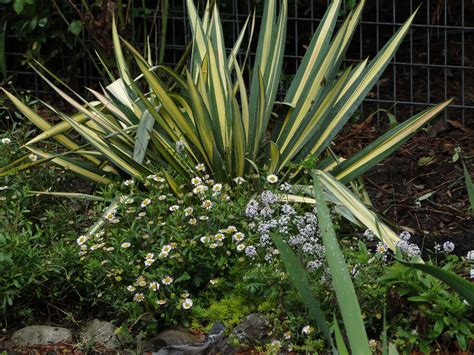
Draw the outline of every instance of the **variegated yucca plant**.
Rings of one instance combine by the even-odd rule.
[[[258,174],[276,174],[290,180],[301,174],[299,164],[309,159],[316,164],[312,168],[320,171],[321,181],[340,203],[344,202],[353,215],[365,214],[355,218],[372,229],[393,248],[397,236],[382,224],[374,225],[376,217],[361,204],[356,207],[354,198],[343,185],[362,174],[395,150],[421,127],[449,104],[449,100],[422,112],[400,124],[351,157],[345,159],[334,155],[329,148],[331,142],[357,109],[379,78],[407,33],[415,15],[410,16],[372,61],[367,59],[355,66],[343,67],[342,61],[361,17],[364,1],[359,2],[339,27],[337,21],[343,0],[332,1],[314,35],[298,70],[282,101],[277,101],[277,92],[281,79],[286,37],[288,0],[266,0],[259,33],[256,56],[249,70],[246,63],[250,45],[240,51],[247,32],[254,33],[255,17],[250,15],[231,51],[226,50],[218,7],[208,4],[201,18],[192,0],[187,0],[188,15],[192,32],[192,52],[188,68],[179,74],[161,66],[153,66],[149,55],[143,56],[128,43],[120,39],[114,25],[113,38],[119,77],[101,93],[90,90],[98,101],[88,102],[75,93],[67,94],[46,77],[44,68],[34,67],[54,90],[78,111],[76,115],[68,115],[45,103],[63,121],[53,126],[4,89],[3,90],[24,115],[43,131],[25,146],[41,159],[33,162],[18,161],[0,171],[1,176],[28,167],[50,161],[99,183],[108,183],[121,173],[141,181],[165,165],[186,178],[196,174],[195,166],[202,162],[217,181],[230,181],[235,178]],[[59,155],[33,146],[50,137],[67,149]],[[142,74],[133,78],[126,59],[132,59]],[[71,133],[71,128],[84,138],[78,142]],[[240,64],[237,58],[240,52],[246,52],[244,62]],[[164,74],[171,79],[172,85],[163,84]],[[285,117],[281,120],[274,118],[277,109]],[[243,77],[247,69],[252,78],[247,82]],[[176,188],[171,176],[167,176],[169,183]],[[128,58],[123,49],[132,55]]]

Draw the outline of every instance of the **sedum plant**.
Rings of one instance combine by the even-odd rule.
[[[324,173],[327,189],[333,188],[333,196],[338,201],[352,199],[341,193],[338,181],[348,183],[382,160],[449,104],[450,100],[430,108],[401,123],[356,154],[346,159],[335,156],[330,149],[330,143],[346,123],[379,78],[407,33],[415,15],[410,16],[371,62],[367,59],[355,66],[343,67],[342,61],[361,16],[364,0],[357,5],[337,29],[336,25],[343,0],[332,1],[314,35],[298,70],[282,101],[278,101],[277,96],[285,48],[288,0],[266,1],[260,27],[256,56],[251,65],[237,60],[248,28],[254,33],[255,17],[249,17],[230,53],[226,50],[219,10],[208,2],[204,15],[200,17],[192,0],[187,0],[188,17],[192,31],[192,54],[187,68],[180,74],[162,66],[153,66],[149,53],[143,56],[127,42],[120,39],[114,25],[113,30],[114,47],[119,75],[102,93],[90,90],[97,100],[90,103],[74,93],[68,95],[43,74],[46,69],[38,64],[34,67],[59,95],[77,110],[77,114],[69,115],[50,105],[44,104],[62,120],[53,126],[7,91],[2,89],[24,115],[43,131],[27,143],[26,147],[37,159],[30,161],[25,157],[0,170],[1,176],[48,161],[69,169],[98,183],[108,183],[121,174],[143,181],[164,165],[185,178],[200,174],[195,167],[202,163],[219,183],[260,173],[277,174],[289,181],[302,175],[301,163],[308,161],[312,167]],[[52,138],[65,147],[67,151],[57,154],[38,148],[36,144]],[[377,225],[378,234],[393,248],[397,238],[393,232],[384,232],[388,227]],[[375,216],[366,209],[352,210],[353,205],[345,205],[355,214],[365,213],[363,223],[375,224]],[[141,73],[137,78],[133,77],[127,63],[133,61]],[[167,180],[178,194],[178,186],[168,173]],[[244,81],[244,73],[248,65],[251,76],[249,82]],[[164,84],[163,75],[169,76],[171,85]],[[277,110],[283,119],[275,119]],[[125,56],[122,45],[131,55]],[[79,141],[73,131],[83,137]]]

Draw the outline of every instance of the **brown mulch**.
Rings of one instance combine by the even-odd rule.
[[[417,242],[421,242],[425,247],[432,248],[434,244],[450,240],[456,244],[455,253],[464,256],[468,250],[474,249],[474,217],[468,213],[469,202],[461,162],[451,162],[455,147],[461,147],[466,164],[472,176],[474,175],[474,130],[449,119],[446,122],[439,120],[426,130],[418,133],[402,146],[398,151],[365,174],[365,183],[375,209],[386,217],[394,226],[414,232],[417,237]],[[336,142],[337,152],[346,157],[355,153],[386,131],[388,127],[377,127],[375,120],[369,119],[362,122],[350,125],[340,134]]]

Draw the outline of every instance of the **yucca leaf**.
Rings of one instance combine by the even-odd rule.
[[[325,250],[325,257],[328,263],[330,273],[339,306],[352,353],[364,355],[371,353],[365,328],[362,317],[360,308],[352,281],[347,266],[334,230],[329,211],[325,201],[325,197],[319,180],[319,176],[313,173],[314,191],[319,225]]]
[[[281,259],[287,271],[289,279],[298,292],[307,308],[310,316],[317,324],[324,336],[326,340],[331,346],[335,350],[332,339],[327,320],[317,301],[313,297],[306,272],[301,262],[290,247],[284,242],[278,234],[272,233],[271,237],[280,254]]]
[[[280,157],[280,152],[277,146],[274,142],[269,142],[270,148],[270,166],[268,170],[268,171],[269,174],[273,174],[275,171],[278,165]]]
[[[312,121],[307,115],[311,107],[318,107],[321,102],[330,89],[327,84],[331,84],[336,77],[339,67],[336,63],[341,62],[340,55],[345,52],[354,33],[361,15],[364,1],[362,1],[356,9],[352,11],[350,15],[343,23],[329,46],[319,53],[316,59],[317,65],[317,69],[310,72],[311,76],[306,79],[305,86],[304,96],[300,96],[298,101],[294,103],[295,109],[289,111],[288,117],[281,129],[278,136],[277,143],[281,151],[287,150],[287,145],[291,143],[298,129],[304,129],[307,123]],[[324,120],[318,117],[317,122],[317,129],[325,130],[327,125]],[[339,91],[348,90],[343,87]],[[352,72],[351,78],[357,73]],[[331,116],[334,115],[331,111]]]
[[[113,17],[112,28],[112,38],[114,46],[115,57],[117,65],[120,75],[121,79],[125,82],[126,85],[130,85],[132,81],[128,67],[125,58],[123,54],[121,45],[120,41],[115,20],[115,17]]]
[[[150,138],[150,135],[154,125],[155,121],[153,117],[149,111],[144,111],[138,127],[135,139],[135,143],[134,147],[133,158],[137,163],[143,163],[146,152]]]
[[[321,61],[328,49],[334,28],[336,24],[342,1],[343,0],[333,0],[329,6],[315,33],[313,35],[311,41],[301,62],[297,72],[286,94],[284,101],[295,104],[299,101],[301,94],[305,92],[305,87],[311,84],[310,79],[315,71],[319,70],[319,65]]]
[[[354,195],[350,190],[328,173],[316,169],[315,173],[322,185],[363,225],[374,233],[377,237],[388,245],[391,250],[396,251],[396,244],[399,240],[399,236],[387,226]]]
[[[377,81],[387,66],[407,33],[416,13],[415,11],[397,32],[392,37],[377,55],[364,70],[360,77],[346,93],[333,110],[333,114],[329,115],[327,120],[323,123],[324,129],[321,133],[318,139],[315,143],[311,153],[317,155],[322,151],[342,128],[353,113],[361,103],[373,86]]]
[[[96,173],[93,167],[85,167],[84,163],[78,164],[81,162],[74,162],[71,160],[66,159],[62,157],[53,155],[38,149],[27,147],[31,152],[40,157],[55,164],[86,178],[96,183],[104,184],[108,184],[112,182],[112,180],[104,176],[105,172],[104,171],[101,175],[98,168]]]
[[[353,180],[391,154],[397,149],[421,127],[449,105],[453,99],[451,99],[424,111],[397,126],[378,138],[373,142],[363,149],[335,167],[331,172],[339,180],[344,183]]]
[[[87,201],[104,201],[104,198],[98,196],[80,193],[64,192],[39,191],[35,191],[31,190],[33,191],[29,191],[29,194],[36,195],[44,195],[56,197],[63,197]]]
[[[266,1],[262,18],[262,21],[250,89],[250,99],[249,110],[251,119],[250,123],[249,148],[246,152],[251,152],[251,159],[255,160],[257,150],[267,126],[272,109],[280,78],[283,59],[286,32],[287,14],[287,0],[283,0],[280,7],[280,13],[277,19],[277,10],[276,1]]]
[[[474,285],[467,280],[450,271],[432,265],[426,264],[417,263],[402,261],[404,260],[397,259],[397,261],[404,265],[414,269],[420,270],[433,276],[445,283],[449,286],[456,292],[465,300],[472,306],[474,306]]]
[[[194,84],[190,73],[186,71],[187,77],[187,86],[189,94],[190,99],[192,104],[192,110],[195,124],[199,135],[205,149],[209,164],[213,159],[213,146],[216,144],[214,138],[214,133],[213,129],[210,115],[198,90]]]

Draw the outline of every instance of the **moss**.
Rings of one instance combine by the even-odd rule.
[[[194,308],[194,316],[203,324],[205,324],[204,328],[207,330],[211,328],[214,323],[218,321],[222,322],[228,330],[232,329],[246,316],[256,310],[255,307],[246,303],[246,300],[240,296],[231,296],[212,302],[209,307],[205,308],[198,307]]]

